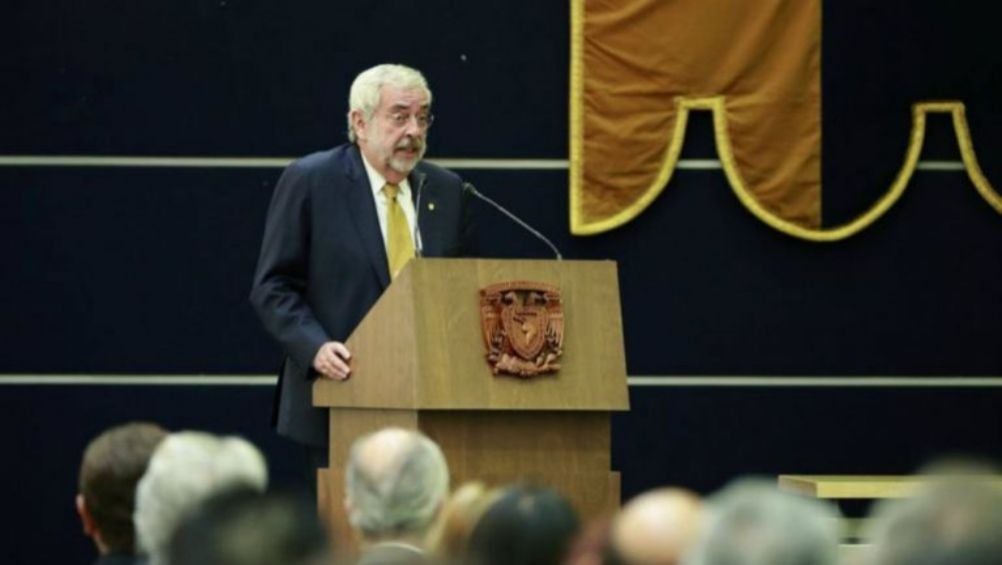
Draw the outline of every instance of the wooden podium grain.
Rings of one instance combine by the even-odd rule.
[[[614,261],[485,260],[481,259],[412,259],[362,321],[345,344],[353,352],[351,379],[341,382],[318,380],[313,387],[313,405],[330,408],[330,468],[318,471],[318,504],[338,544],[353,543],[343,510],[343,469],[351,442],[360,435],[389,425],[420,430],[441,445],[449,465],[453,487],[475,478],[497,485],[524,479],[554,486],[567,495],[585,518],[618,508],[620,476],[610,468],[610,414],[629,408],[618,282]],[[560,372],[528,379],[493,375],[487,363],[480,324],[479,290],[494,283],[519,280],[556,284],[562,292],[565,332]]]

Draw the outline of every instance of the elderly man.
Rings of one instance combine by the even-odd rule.
[[[698,496],[690,491],[677,488],[660,488],[642,494],[629,501],[613,520],[610,535],[610,561],[619,565],[674,565],[681,562],[682,558],[695,544],[702,524],[702,505]]]
[[[333,561],[326,532],[317,514],[315,502],[281,493],[261,493],[245,489],[223,493],[210,499],[179,525],[170,543],[169,560],[170,565],[332,565]]]
[[[804,498],[777,490],[774,483],[756,479],[741,479],[709,499],[707,530],[695,547],[683,561],[686,565],[834,565],[838,562],[839,526],[839,515],[833,506],[819,500]]]
[[[235,436],[223,437],[201,432],[188,431],[170,434],[158,447],[151,458],[148,468],[137,487],[134,519],[138,543],[143,552],[147,554],[151,565],[161,565],[168,562],[167,556],[170,542],[178,525],[208,499],[229,490],[246,489],[264,492],[267,482],[267,469],[265,459],[259,450],[246,440]]]
[[[934,478],[927,486],[908,498],[886,500],[875,507],[866,537],[871,543],[865,564],[870,565],[985,565],[1002,563],[1002,488],[999,483],[999,475],[974,474]]]
[[[378,565],[422,563],[426,562],[424,542],[425,535],[435,520],[448,494],[449,473],[444,456],[437,445],[421,433],[397,428],[389,428],[358,438],[351,447],[346,472],[345,506],[350,523],[361,537],[363,553],[359,565]]]
[[[84,531],[94,542],[100,556],[97,563],[103,565],[125,565],[135,562],[135,535],[132,518],[134,507],[136,485],[145,472],[152,454],[167,433],[163,428],[153,423],[141,422],[131,422],[108,429],[90,442],[84,451],[79,478],[79,489],[76,499],[76,507],[81,519]]]
[[[351,376],[351,354],[343,342],[410,258],[419,254],[427,256],[457,256],[464,252],[467,239],[466,198],[458,175],[421,160],[424,155],[428,130],[432,123],[431,92],[420,72],[400,65],[379,65],[360,73],[351,86],[348,117],[349,143],[299,159],[286,169],[276,186],[268,212],[261,250],[250,298],[266,329],[282,347],[286,356],[280,376],[274,421],[279,434],[307,446],[313,467],[326,467],[327,411],[311,406],[311,385],[315,378],[342,380]]]

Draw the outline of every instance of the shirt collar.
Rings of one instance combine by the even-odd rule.
[[[387,182],[383,176],[370,164],[363,152],[359,150],[371,189],[375,197],[382,198],[382,188]],[[399,188],[399,194],[406,198],[411,198],[409,181],[406,177],[397,185]]]

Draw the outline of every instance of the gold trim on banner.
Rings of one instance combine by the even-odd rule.
[[[569,114],[569,132],[570,136],[569,153],[569,181],[570,185],[569,204],[569,214],[572,234],[581,235],[592,234],[611,229],[615,226],[593,231],[580,218],[581,196],[583,189],[583,173],[584,169],[583,148],[583,68],[584,0],[571,0],[571,52],[569,74],[570,89]]]
[[[620,226],[635,218],[662,192],[670,180],[678,162],[690,110],[707,110],[713,113],[714,133],[720,159],[731,188],[745,208],[767,225],[790,236],[817,242],[834,242],[853,236],[871,225],[896,203],[904,192],[917,166],[924,141],[927,115],[931,113],[950,113],[965,170],[978,192],[998,213],[1002,214],[1002,196],[994,190],[979,166],[973,146],[963,103],[958,101],[923,102],[912,105],[913,125],[904,162],[889,190],[868,210],[850,222],[830,228],[809,229],[784,219],[760,205],[748,188],[737,167],[729,135],[724,96],[676,99],[678,114],[660,169],[654,181],[641,197],[628,208],[602,221],[586,223],[580,218],[579,201],[583,185],[583,140],[579,135],[581,131],[581,73],[574,62],[579,60],[579,34],[572,34],[572,92],[579,94],[572,96],[571,138],[571,232],[576,235],[597,234]],[[582,28],[575,23],[574,30]]]

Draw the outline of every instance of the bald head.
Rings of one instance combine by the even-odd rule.
[[[618,558],[626,565],[667,565],[678,563],[683,555],[694,543],[698,535],[702,505],[698,496],[690,491],[674,488],[663,488],[644,493],[633,499],[623,508],[612,524],[611,544]]]

